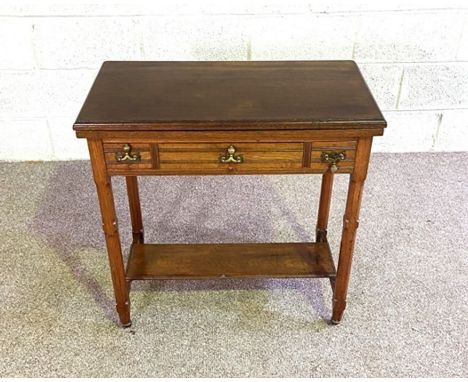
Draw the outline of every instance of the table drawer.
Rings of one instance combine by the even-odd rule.
[[[135,141],[125,142],[114,141],[108,142],[104,141],[104,151],[108,171],[112,174],[130,174],[134,173],[145,174],[198,174],[209,173],[216,174],[239,173],[323,173],[330,169],[338,173],[351,173],[354,167],[356,140],[329,140],[325,141],[291,142],[189,142],[176,143],[172,142]]]
[[[356,142],[355,140],[340,141],[334,140],[332,141],[315,141],[310,143],[310,161],[306,167],[310,168],[312,172],[324,172],[330,169],[335,170],[332,172],[343,173],[350,173],[354,167],[355,158]]]
[[[152,169],[154,166],[152,153],[153,149],[151,143],[131,143],[127,142],[115,143],[108,143],[104,142],[104,150],[107,167],[110,170],[119,170],[142,169]]]
[[[162,143],[158,145],[159,161],[160,170],[200,171],[207,170],[211,171],[232,172],[279,171],[289,171],[302,168],[303,154],[303,143],[237,143]]]

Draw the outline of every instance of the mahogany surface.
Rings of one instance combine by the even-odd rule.
[[[108,62],[104,63],[74,125],[78,137],[87,139],[99,202],[118,314],[123,327],[131,325],[129,291],[132,280],[147,279],[240,277],[325,277],[330,279],[333,290],[333,304],[332,323],[340,323],[345,307],[363,188],[367,173],[373,137],[383,134],[386,123],[355,63],[351,61],[300,61],[296,62]],[[144,232],[137,177],[165,175],[196,175],[274,174],[322,174],[322,181],[316,230],[316,243],[170,244],[144,244]],[[327,231],[334,175],[349,174],[350,178],[338,264],[335,269],[328,242]],[[133,241],[129,259],[126,266],[123,259],[110,176],[126,176]]]
[[[75,123],[75,130],[107,129],[116,130],[171,130],[218,129],[222,126],[239,129],[270,129],[270,122],[277,128],[307,128],[313,125],[317,128],[349,127],[359,125],[370,127],[384,127],[385,121],[358,68],[354,61],[302,61],[246,62],[104,62]]]

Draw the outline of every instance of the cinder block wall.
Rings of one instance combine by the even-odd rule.
[[[389,123],[385,138],[376,140],[375,151],[398,152],[429,151],[468,151],[468,0],[420,1],[412,0],[376,1],[236,0],[119,1],[62,2],[51,0],[36,1],[0,1],[0,160],[61,160],[87,158],[85,142],[75,139],[71,126],[102,61],[107,60],[242,60],[353,59],[358,63]]]

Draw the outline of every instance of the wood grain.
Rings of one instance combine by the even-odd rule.
[[[384,127],[386,123],[365,82],[355,62],[351,61],[292,61],[244,62],[104,62],[74,125],[75,130],[169,130],[244,129],[248,130],[310,128],[327,129],[363,126]]]
[[[144,234],[142,217],[138,185],[138,181],[136,176],[127,176],[126,181],[127,191],[129,203],[129,209],[131,218],[132,230],[133,243],[144,244]]]
[[[323,242],[327,241],[327,231],[329,215],[330,210],[332,193],[333,183],[334,174],[328,171],[323,174],[321,188],[319,206],[318,216],[316,230],[316,242]]]
[[[159,147],[160,152],[215,152],[224,153],[224,152],[228,146],[233,145],[239,150],[243,152],[277,152],[279,151],[284,152],[288,151],[299,152],[303,150],[302,143],[284,143],[280,142],[272,143],[262,143],[256,142],[252,143],[241,140],[239,142],[235,140],[228,140],[230,141],[207,143],[202,142],[184,143],[168,143],[160,144]]]
[[[356,125],[345,129],[330,129],[324,130],[311,127],[308,129],[293,129],[294,124],[291,124],[291,129],[285,130],[275,130],[274,125],[269,125],[268,128],[256,129],[252,126],[251,130],[237,131],[234,129],[228,129],[227,126],[219,125],[217,131],[213,125],[212,131],[146,131],[130,130],[126,131],[112,130],[77,130],[76,134],[78,138],[85,138],[102,139],[105,143],[122,142],[122,140],[145,143],[148,142],[171,143],[178,142],[182,143],[205,142],[224,142],[228,141],[237,142],[260,142],[264,143],[273,142],[300,142],[312,140],[322,140],[337,139],[341,140],[350,138],[355,140],[359,137],[365,137],[383,135],[384,127],[377,127]],[[129,124],[130,128],[137,125]]]
[[[341,321],[346,305],[346,298],[348,287],[357,228],[359,224],[359,214],[364,182],[366,177],[372,142],[372,138],[363,138],[358,141],[356,152],[356,164],[350,179],[345,212],[343,220],[343,227],[337,271],[333,301],[333,307],[332,322],[337,323]]]
[[[132,280],[143,279],[238,277],[329,277],[334,292],[332,322],[339,323],[344,312],[364,181],[366,177],[373,136],[383,135],[386,123],[355,63],[351,61],[313,61],[285,62],[107,62],[103,65],[74,125],[77,137],[87,138],[101,212],[118,314],[123,326],[130,325],[129,287]],[[198,244],[144,244],[143,225],[137,180],[136,175],[234,175],[238,174],[323,174],[316,230],[318,243]],[[337,163],[337,173],[351,173],[344,218],[338,266],[336,271],[327,238],[327,231],[334,175],[330,171],[330,164],[322,161],[321,154],[326,151],[344,152],[347,158]],[[126,272],[124,268],[110,176],[126,176],[133,240]],[[123,151],[124,144],[130,144],[133,152],[140,152],[140,160],[136,162],[118,162],[114,154]],[[231,144],[244,159],[243,163],[220,163],[219,158]]]
[[[158,244],[132,245],[127,270],[127,280],[146,279],[190,279],[232,277],[267,277],[274,278],[297,277],[335,277],[335,270],[330,251],[325,243],[246,243],[244,244]]]
[[[88,144],[94,178],[96,185],[101,212],[103,226],[103,230],[105,235],[107,250],[109,261],[116,302],[116,308],[121,322],[123,326],[129,326],[131,323],[128,290],[126,281],[119,234],[118,232],[117,221],[111,182],[106,170],[102,141],[89,139]]]

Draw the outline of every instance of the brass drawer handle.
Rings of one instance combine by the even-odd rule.
[[[229,155],[221,155],[219,159],[220,163],[242,163],[244,158],[240,155],[235,155],[236,151],[236,148],[232,145],[227,148],[227,154]]]
[[[345,152],[342,152],[331,151],[327,152],[322,152],[321,157],[322,162],[325,162],[330,163],[330,172],[335,173],[338,169],[337,163],[342,160],[345,160],[346,158]]]
[[[139,152],[135,152],[133,153],[131,152],[132,148],[130,144],[125,144],[123,147],[123,153],[121,152],[116,152],[115,155],[115,159],[119,162],[130,161],[134,162],[142,160]]]

